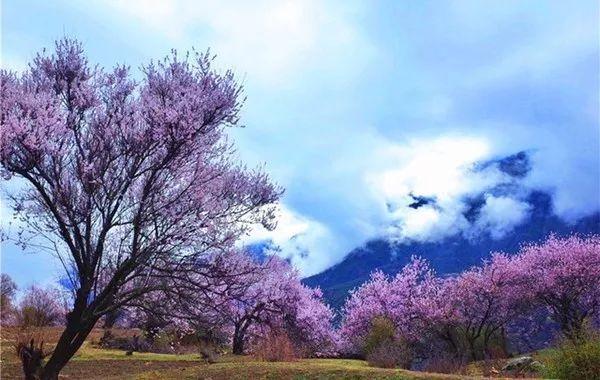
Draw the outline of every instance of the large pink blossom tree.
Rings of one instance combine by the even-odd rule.
[[[485,261],[481,266],[474,267],[462,273],[458,277],[446,280],[437,304],[432,305],[430,311],[434,316],[444,312],[446,319],[438,319],[437,329],[447,335],[442,334],[453,347],[467,353],[469,358],[475,360],[490,356],[490,346],[493,340],[499,343],[501,349],[506,351],[506,329],[512,321],[529,310],[531,306],[531,299],[521,290],[524,283],[521,273],[518,260],[503,254],[495,254],[489,261]]]
[[[47,240],[69,275],[75,290],[73,307],[68,314],[65,329],[44,368],[36,368],[41,379],[56,379],[60,371],[81,345],[100,317],[151,290],[151,277],[167,277],[194,263],[197,257],[213,250],[230,246],[253,222],[272,227],[274,222],[273,206],[281,192],[262,171],[250,170],[236,162],[224,128],[237,125],[242,101],[242,90],[231,72],[217,72],[212,68],[209,53],[179,56],[175,53],[163,60],[145,65],[140,81],[134,81],[127,66],[116,66],[113,70],[105,71],[88,63],[80,43],[69,39],[57,41],[54,53],[37,55],[26,72],[20,74],[4,71],[0,74],[0,129],[0,162],[4,179],[19,177],[26,188],[13,196],[14,206],[26,222],[27,231]]]
[[[415,343],[421,340],[426,326],[423,316],[424,300],[431,298],[437,286],[438,281],[426,261],[419,258],[413,257],[410,263],[403,268],[395,277],[390,278],[380,271],[374,272],[371,276],[370,280],[352,292],[343,309],[344,316],[340,332],[345,350],[354,353],[361,353],[362,345],[372,326],[373,321],[378,317],[382,317],[392,321],[395,327],[397,336],[407,342]]]
[[[522,291],[539,304],[546,308],[552,320],[557,323],[565,337],[575,342],[584,339],[586,323],[598,323],[600,316],[600,237],[596,235],[587,237],[575,236],[564,238],[550,236],[546,241],[536,244],[530,244],[523,247],[516,258],[521,275],[525,282]]]

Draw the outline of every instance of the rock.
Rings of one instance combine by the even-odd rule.
[[[545,366],[541,363],[538,361],[534,361],[529,365],[529,369],[532,371],[536,372],[540,372],[545,369]]]
[[[502,372],[522,372],[526,371],[537,372],[543,369],[545,367],[540,362],[536,361],[530,356],[524,356],[509,360],[503,368],[502,366]]]

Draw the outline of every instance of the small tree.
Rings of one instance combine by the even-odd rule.
[[[218,73],[211,66],[212,57],[207,53],[180,57],[175,53],[161,61],[143,67],[141,81],[132,80],[128,67],[118,66],[109,71],[89,65],[80,43],[69,38],[58,41],[53,55],[38,54],[26,72],[20,75],[2,70],[0,77],[0,161],[3,178],[20,177],[28,187],[12,197],[15,210],[22,216],[27,232],[48,240],[50,248],[64,266],[74,293],[73,306],[67,316],[65,329],[41,373],[41,379],[56,379],[60,371],[80,347],[100,317],[165,284],[150,278],[175,278],[194,266],[199,257],[211,251],[230,247],[251,223],[260,223],[270,229],[274,224],[274,205],[281,192],[262,171],[251,171],[236,162],[224,128],[238,124],[242,90],[231,72]]]
[[[17,286],[12,279],[8,274],[3,273],[1,274],[0,295],[0,321],[1,325],[9,325],[14,323],[14,298],[17,290]]]
[[[285,333],[286,339],[292,342],[298,354],[306,356],[318,356],[333,355],[336,350],[336,335],[332,328],[333,311],[323,303],[321,291],[302,286],[297,272],[287,261],[275,256],[267,256],[261,261],[240,250],[215,255],[205,262],[198,263],[195,274],[188,272],[187,286],[169,294],[162,292],[150,294],[136,302],[134,314],[140,317],[141,327],[152,319],[164,328],[169,325],[188,334],[209,330],[228,333],[233,353],[244,354],[249,342],[254,343],[274,334]]]
[[[249,334],[267,334],[272,328],[281,326],[284,315],[292,311],[299,298],[299,290],[302,286],[297,272],[285,261],[275,256],[270,256],[262,263],[254,263],[250,258],[250,269],[254,265],[254,269],[249,271],[247,276],[233,278],[233,284],[246,281],[246,286],[241,288],[239,292],[222,293],[214,297],[211,301],[220,318],[231,326],[233,331],[232,342],[232,350],[234,354],[243,354]],[[227,287],[233,286],[230,282]]]
[[[51,287],[43,288],[33,285],[27,289],[23,298],[19,304],[17,316],[18,324],[25,327],[38,327],[59,325],[64,323],[65,313],[65,306],[60,293],[57,289]]]
[[[320,289],[312,289],[305,286],[297,287],[298,297],[295,303],[286,309],[286,312],[283,317],[283,328],[294,345],[298,354],[304,357],[322,357],[333,356],[338,353],[338,344],[339,338],[336,330],[333,329],[334,311],[322,300],[322,293]]]

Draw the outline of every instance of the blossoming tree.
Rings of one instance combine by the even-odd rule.
[[[537,244],[530,244],[523,247],[517,258],[521,275],[525,282],[523,292],[539,304],[547,309],[552,320],[557,323],[565,337],[575,342],[582,340],[585,336],[585,322],[600,322],[600,237],[596,235],[588,237],[571,236],[567,238],[560,238],[556,236],[551,236],[544,242]]]
[[[462,273],[458,277],[444,282],[443,297],[438,298],[439,303],[428,312],[436,314],[441,310],[451,311],[450,318],[437,328],[445,328],[452,325],[452,330],[442,329],[448,333],[447,340],[453,347],[466,352],[469,358],[475,360],[490,356],[490,345],[493,339],[499,341],[501,348],[506,351],[505,331],[509,324],[521,315],[529,310],[531,301],[522,290],[523,281],[518,261],[504,254],[494,254],[491,260],[485,262],[480,266],[472,268]]]
[[[403,268],[394,278],[390,278],[381,272],[375,272],[371,275],[371,279],[356,290],[352,292],[344,307],[345,314],[340,333],[345,338],[344,345],[346,350],[355,353],[361,351],[361,346],[370,329],[375,318],[380,317],[386,318],[394,324],[397,336],[408,342],[414,343],[419,341],[422,337],[425,326],[422,312],[424,299],[430,299],[435,288],[437,280],[427,262],[419,258],[413,257],[410,263]]]
[[[244,354],[249,344],[259,342],[272,332],[285,332],[301,355],[308,356],[332,355],[336,350],[337,339],[331,324],[335,313],[322,301],[322,295],[319,289],[312,289],[302,285],[297,271],[286,261],[276,256],[267,256],[260,261],[242,250],[235,249],[230,252],[212,255],[194,271],[187,271],[185,285],[176,287],[172,290],[148,293],[133,305],[132,314],[137,316],[139,326],[169,327],[188,335],[200,330],[217,331],[228,336],[234,354]]]
[[[456,359],[477,360],[492,356],[495,343],[506,355],[508,331],[518,331],[520,336],[537,333],[532,326],[549,318],[557,324],[564,336],[576,343],[585,339],[587,325],[600,322],[600,240],[598,236],[581,237],[577,235],[563,238],[551,236],[544,242],[526,245],[515,255],[496,253],[480,265],[448,278],[435,278],[427,263],[416,258],[392,279],[380,272],[373,272],[370,280],[353,292],[344,307],[344,317],[340,335],[345,338],[346,350],[359,353],[375,317],[383,317],[394,325],[396,335],[422,349],[425,354],[449,354]],[[522,332],[523,326],[529,330]]]
[[[19,177],[27,187],[13,196],[14,206],[26,223],[28,232],[47,239],[69,275],[75,291],[73,306],[67,316],[66,327],[44,368],[35,368],[42,379],[56,379],[60,371],[81,345],[100,317],[152,289],[152,277],[168,277],[193,264],[198,257],[212,250],[230,246],[253,222],[271,228],[274,222],[274,205],[281,192],[262,171],[248,170],[234,160],[232,146],[226,137],[225,127],[238,125],[242,91],[231,72],[218,73],[211,66],[212,58],[207,54],[179,56],[175,53],[161,61],[144,66],[140,82],[134,81],[127,66],[117,66],[109,72],[89,65],[80,43],[69,38],[57,42],[54,54],[38,54],[23,75],[5,71],[0,74],[0,97],[1,119],[0,160],[3,178]]]

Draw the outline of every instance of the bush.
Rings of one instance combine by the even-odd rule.
[[[552,351],[544,361],[546,366],[545,373],[546,377],[563,379],[577,379],[600,380],[600,339],[597,338],[581,344],[564,343],[557,349]]]
[[[408,345],[400,341],[388,340],[383,342],[372,350],[367,356],[367,362],[372,366],[386,368],[393,368],[397,367],[406,368],[410,367],[412,360],[412,351]]]
[[[44,351],[43,346],[43,340],[39,341],[32,337],[28,340],[22,339],[20,336],[14,346],[17,355],[20,359],[25,379],[40,379],[44,358],[50,354]]]
[[[204,361],[211,364],[216,362],[218,358],[219,355],[215,346],[209,343],[204,342],[200,342],[198,346],[200,355]]]
[[[387,368],[392,368],[396,367],[409,368],[411,364],[413,356],[412,347],[405,341],[396,337],[394,324],[390,319],[383,317],[375,317],[371,322],[371,327],[368,334],[363,343],[363,352],[368,363],[373,366]]]
[[[158,353],[177,353],[179,349],[180,345],[180,337],[177,331],[169,329],[165,329],[154,335],[151,341],[151,352]]]
[[[373,352],[377,348],[385,342],[389,341],[393,341],[395,338],[395,327],[392,321],[385,317],[375,317],[371,322],[371,327],[367,336],[364,341],[363,346],[363,353],[366,357]]]
[[[293,361],[297,359],[297,355],[294,348],[293,344],[285,332],[281,331],[272,331],[264,338],[258,342],[254,350],[254,354],[258,359],[272,362],[281,361]]]

